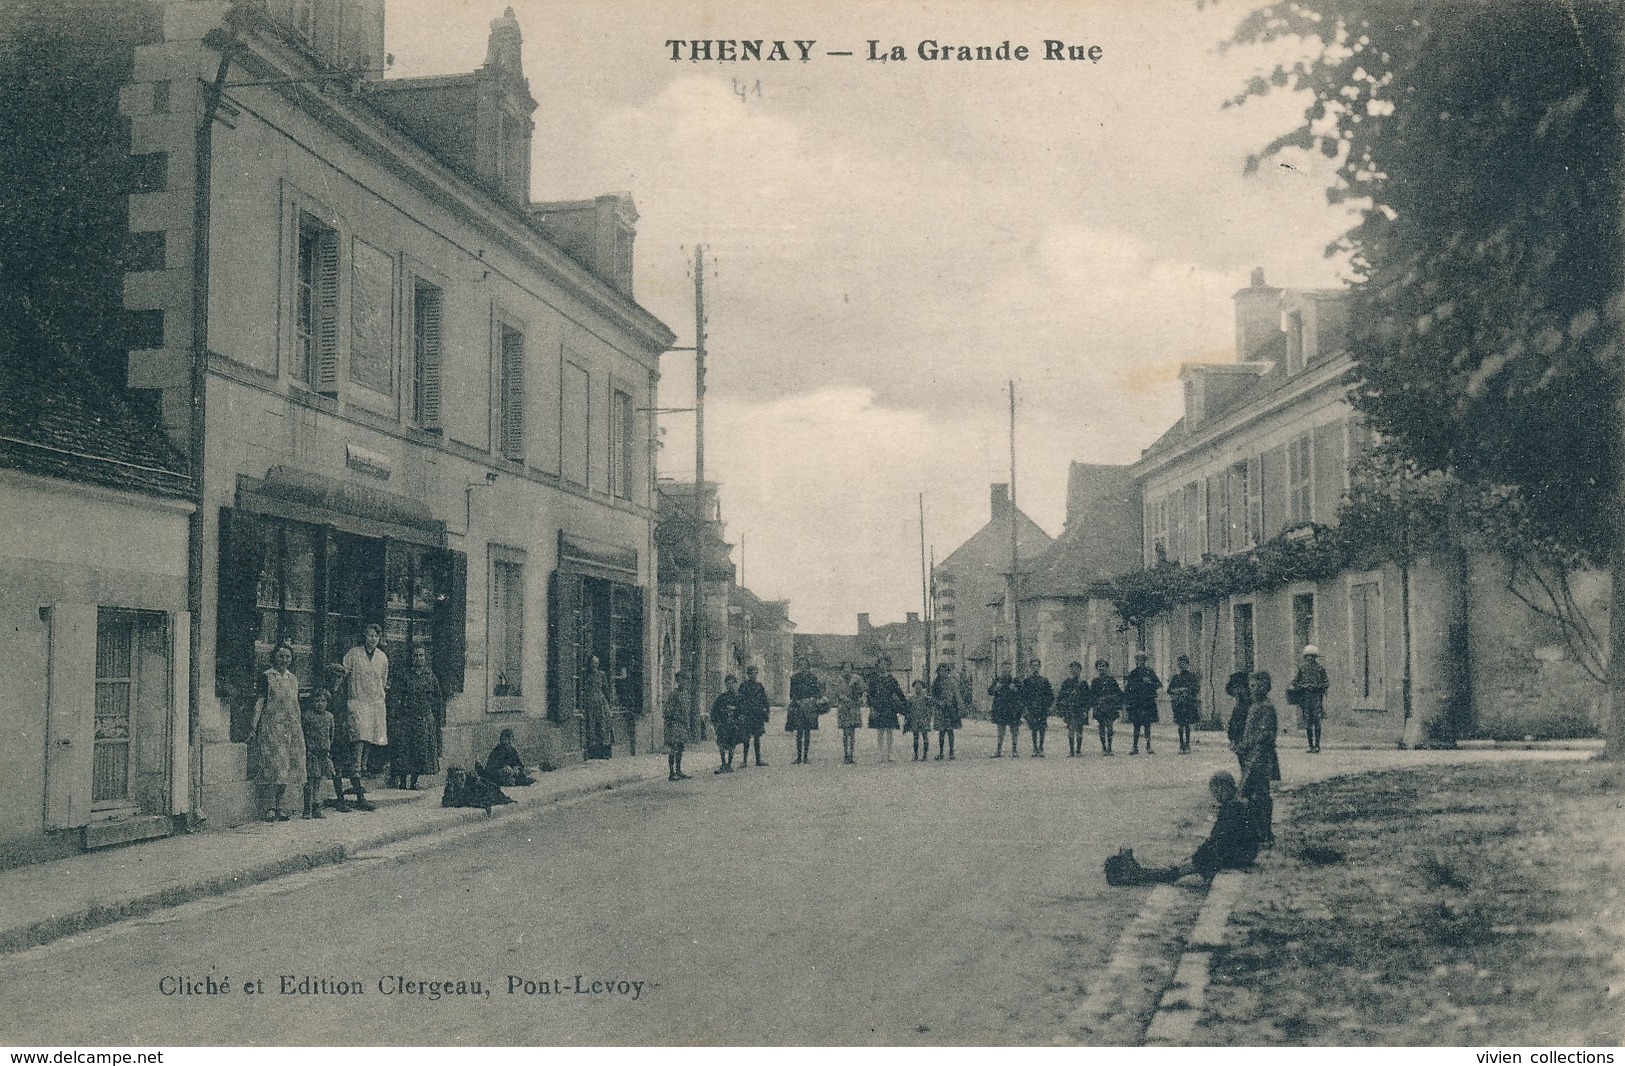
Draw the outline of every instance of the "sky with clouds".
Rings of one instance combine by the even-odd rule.
[[[860,610],[886,622],[920,607],[918,494],[924,492],[927,538],[941,559],[988,520],[989,483],[1009,479],[1007,381],[1016,381],[1019,505],[1052,535],[1061,532],[1068,462],[1130,462],[1180,414],[1179,364],[1233,358],[1232,294],[1261,265],[1273,285],[1337,286],[1348,270],[1323,250],[1352,220],[1325,200],[1333,164],[1317,154],[1290,153],[1246,177],[1244,159],[1297,122],[1305,101],[1286,95],[1222,109],[1253,73],[1306,51],[1301,42],[1221,50],[1248,3],[1159,0],[710,3],[687,0],[514,0],[537,115],[532,194],[543,201],[630,190],[638,206],[637,299],[693,344],[691,259],[696,241],[708,247],[707,476],[720,482],[729,540],[744,543],[744,580],[763,598],[787,598],[801,632],[852,632]],[[488,26],[501,1],[389,0],[388,42],[398,76],[469,70],[483,62]],[[668,39],[815,40],[812,62],[672,62]],[[943,44],[1026,44],[1036,54],[1024,62],[929,62],[915,51],[928,38]],[[661,474],[693,478],[693,416],[665,416]],[[693,358],[672,352],[663,364],[662,406],[693,404]],[[1046,38],[1102,49],[1097,63],[1039,60]],[[868,62],[869,40],[906,48],[905,62]]]

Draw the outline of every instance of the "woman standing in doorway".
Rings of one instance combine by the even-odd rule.
[[[582,704],[585,720],[585,759],[609,759],[611,755],[613,732],[605,676],[597,656],[591,656],[586,677],[583,683]]]
[[[418,790],[418,776],[437,774],[440,749],[440,734],[444,720],[444,695],[439,682],[431,668],[428,649],[420,646],[413,650],[412,669],[397,687],[399,736],[391,737],[392,773],[402,788]]]

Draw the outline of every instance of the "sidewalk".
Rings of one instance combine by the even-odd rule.
[[[342,862],[359,853],[402,840],[471,824],[499,825],[506,819],[583,795],[659,779],[668,769],[664,754],[579,764],[539,775],[536,785],[504,789],[515,803],[494,808],[489,816],[481,809],[441,808],[439,786],[416,794],[383,791],[377,811],[341,813],[329,809],[323,819],[250,824],[223,830],[209,830],[71,856],[64,859],[0,871],[0,956],[118,921],[318,866]]]
[[[1172,1045],[1615,1045],[1625,1032],[1625,842],[1618,819],[1625,772],[1568,747],[1529,745],[1538,752],[1472,750],[1424,767],[1396,759],[1372,772],[1313,780],[1287,788],[1277,808],[1278,845],[1251,872],[1223,875],[1214,885],[1145,1041]]]

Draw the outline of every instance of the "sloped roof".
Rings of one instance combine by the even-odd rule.
[[[8,338],[0,335],[0,465],[37,475],[180,499],[191,495],[192,485],[185,456],[171,444],[164,431],[116,390],[96,377],[71,353],[20,352]]]
[[[997,572],[1008,573],[1008,556],[1010,533],[1009,521],[997,515],[946,557],[937,563],[937,570],[956,570],[967,565],[985,566],[988,559],[1003,559]],[[1030,559],[1048,549],[1054,542],[1053,538],[1018,508],[1011,508],[1015,516],[1018,550],[1022,560]],[[1024,573],[1027,569],[1027,563],[1023,561],[1021,567]]]
[[[1036,559],[1022,577],[1021,599],[1083,596],[1092,583],[1139,567],[1141,558],[1142,512],[1138,483],[1128,465],[1072,463],[1069,473],[1067,526],[1051,547]]]
[[[864,661],[859,637],[855,635],[798,633],[793,636],[794,657],[799,661],[805,658],[813,667],[832,667],[844,662],[859,663]]]

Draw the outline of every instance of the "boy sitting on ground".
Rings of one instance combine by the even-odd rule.
[[[1126,848],[1106,861],[1107,882],[1114,885],[1153,883],[1172,883],[1186,876],[1198,875],[1206,882],[1211,881],[1220,870],[1249,868],[1256,859],[1260,846],[1248,806],[1239,796],[1236,780],[1228,771],[1218,771],[1210,778],[1209,788],[1218,808],[1216,820],[1208,837],[1197,849],[1189,861],[1181,865],[1168,867],[1144,867],[1135,860],[1131,849]]]
[[[484,766],[485,778],[498,786],[526,786],[534,784],[534,778],[528,774],[527,769],[514,744],[514,731],[510,728],[505,728],[500,731],[498,743],[491,752]]]

